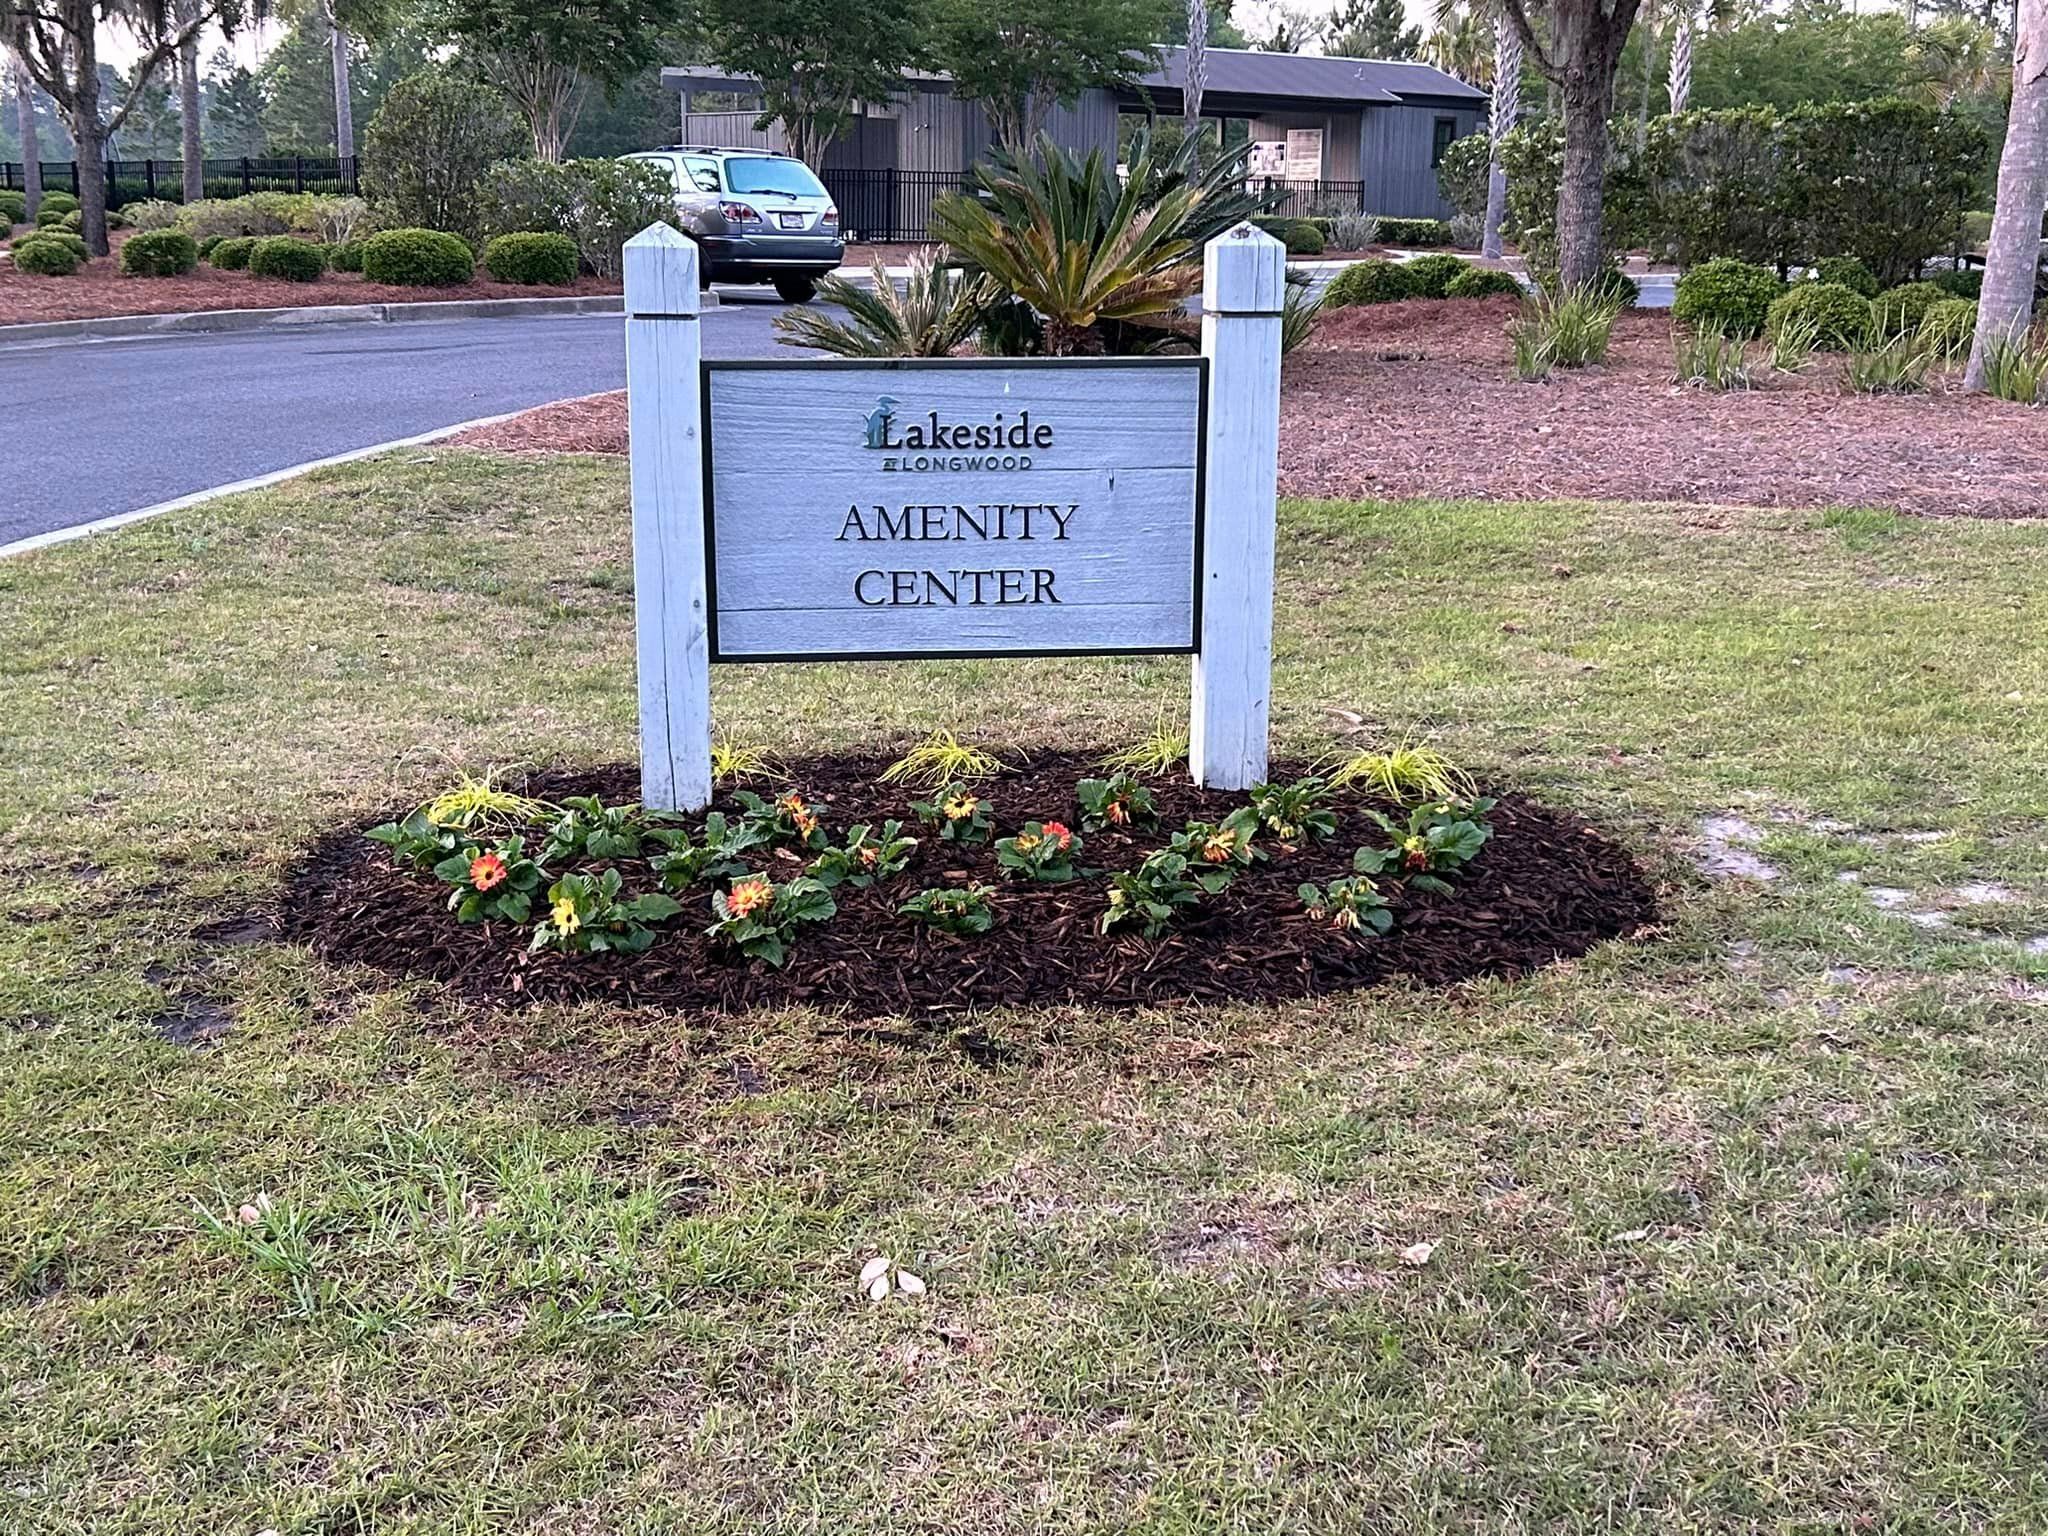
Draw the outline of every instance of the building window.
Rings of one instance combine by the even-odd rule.
[[[1457,125],[1455,117],[1436,117],[1433,122],[1430,164],[1433,169],[1440,165],[1448,149],[1457,137]]]

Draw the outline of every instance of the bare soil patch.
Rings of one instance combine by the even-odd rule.
[[[2048,412],[1940,388],[1920,396],[1880,397],[1842,394],[1839,360],[1821,359],[1799,376],[1759,373],[1760,388],[1708,393],[1671,382],[1671,323],[1663,313],[1624,314],[1606,364],[1526,385],[1514,379],[1505,328],[1516,306],[1501,301],[1415,301],[1332,312],[1308,347],[1288,359],[1282,398],[1281,490],[1291,496],[1343,498],[1467,497],[1500,500],[1575,499],[1805,507],[1868,506],[1921,515],[2040,516],[2047,504]],[[617,392],[549,406],[451,440],[458,445],[499,451],[624,453],[626,447],[625,396]]]
[[[1199,789],[1184,780],[1155,784],[1159,830],[1086,833],[1081,866],[1094,873],[1061,885],[1003,879],[990,844],[966,847],[925,837],[901,877],[867,889],[838,888],[838,915],[797,939],[784,970],[745,960],[708,939],[709,886],[678,893],[685,909],[641,956],[528,954],[526,929],[458,923],[447,909],[447,886],[402,868],[352,825],[321,840],[286,888],[281,930],[330,960],[440,981],[486,1003],[599,999],[613,1004],[724,1012],[807,1003],[865,1017],[912,1017],[981,1006],[1083,1003],[1125,1008],[1185,998],[1243,1001],[1345,992],[1402,976],[1427,985],[1528,972],[1655,921],[1654,896],[1628,854],[1575,815],[1508,794],[1490,815],[1495,835],[1449,895],[1435,895],[1380,878],[1396,916],[1391,936],[1355,940],[1307,916],[1295,888],[1349,875],[1354,847],[1384,840],[1360,796],[1339,797],[1337,837],[1296,847],[1263,841],[1268,855],[1162,939],[1097,934],[1109,870],[1133,867],[1190,819],[1217,820],[1245,803],[1242,794]],[[895,818],[917,832],[909,791],[875,782],[883,762],[833,759],[794,765],[791,783],[821,808],[828,833]],[[1002,829],[1036,819],[1077,821],[1074,784],[1093,771],[1089,757],[1053,753],[986,786]],[[919,888],[974,884],[996,886],[994,929],[962,938],[931,931],[896,911]],[[595,772],[541,776],[526,791],[549,798],[594,793],[615,804],[637,795],[637,770],[625,764]],[[787,852],[767,862],[776,880],[801,872],[799,857]],[[630,881],[646,885],[645,866],[622,866]]]

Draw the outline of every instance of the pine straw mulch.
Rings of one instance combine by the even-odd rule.
[[[703,935],[712,918],[707,889],[682,894],[686,908],[641,956],[529,955],[527,929],[459,924],[446,909],[447,887],[396,865],[354,825],[322,837],[287,884],[279,926],[325,959],[438,982],[488,1004],[599,1001],[618,1006],[721,1012],[808,1004],[858,1017],[912,1017],[984,1006],[1078,1004],[1130,1008],[1184,999],[1242,1002],[1344,992],[1401,976],[1428,986],[1528,972],[1655,922],[1654,895],[1628,853],[1576,816],[1509,793],[1490,816],[1496,833],[1449,897],[1413,891],[1382,878],[1397,917],[1390,937],[1355,940],[1307,917],[1295,888],[1349,874],[1353,848],[1383,839],[1359,796],[1340,796],[1337,838],[1293,849],[1265,842],[1271,854],[1161,940],[1096,933],[1107,881],[1101,873],[1064,884],[1017,883],[998,876],[993,850],[923,839],[903,875],[879,887],[837,890],[838,916],[800,934],[782,971],[741,959]],[[910,792],[876,783],[881,761],[838,759],[792,765],[790,783],[822,808],[827,832],[842,840],[849,824],[899,819],[915,834]],[[1002,836],[1032,819],[1065,819],[1079,829],[1073,789],[1094,759],[1050,753],[986,786]],[[1216,820],[1246,802],[1243,794],[1197,789],[1183,778],[1154,786],[1163,831],[1085,834],[1084,870],[1130,868],[1189,819]],[[979,882],[997,886],[995,928],[962,938],[931,931],[896,911],[919,888]],[[637,770],[624,764],[595,771],[542,774],[524,789],[547,798],[595,792],[612,805],[638,796]],[[767,861],[778,880],[800,872],[797,855],[785,852]],[[649,888],[645,866],[629,862],[627,892]]]
[[[1941,389],[1920,396],[1880,397],[1842,394],[1839,361],[1823,358],[1798,377],[1759,372],[1760,388],[1720,393],[1679,388],[1671,382],[1671,324],[1663,312],[1624,314],[1606,364],[1528,385],[1515,380],[1504,330],[1515,304],[1500,301],[1417,301],[1331,312],[1307,347],[1287,360],[1282,399],[1281,490],[1289,496],[1344,498],[1470,497],[1497,500],[1575,499],[1805,507],[1872,506],[1920,515],[2041,516],[2048,449],[2048,412]],[[625,396],[617,392],[541,409],[453,438],[455,444],[498,451],[625,452]]]
[[[16,272],[11,262],[0,262],[0,325],[136,315],[297,307],[617,294],[621,291],[619,280],[582,277],[567,287],[541,287],[500,283],[481,276],[465,284],[435,289],[369,283],[358,274],[328,272],[309,284],[255,277],[246,271],[221,271],[203,262],[190,274],[167,278],[133,277],[120,273],[116,255],[91,260],[68,277],[45,277]],[[129,231],[111,237],[116,251]]]

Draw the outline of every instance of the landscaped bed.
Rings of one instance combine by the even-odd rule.
[[[1349,990],[1399,976],[1421,985],[1520,974],[1634,931],[1652,918],[1652,897],[1627,855],[1578,819],[1515,796],[1487,812],[1493,835],[1455,885],[1436,892],[1393,874],[1380,882],[1393,926],[1388,937],[1307,909],[1298,888],[1353,878],[1354,850],[1388,841],[1367,808],[1404,822],[1410,808],[1349,793],[1329,794],[1330,830],[1314,837],[1256,837],[1256,858],[1221,891],[1196,902],[1160,938],[1102,930],[1107,872],[1135,868],[1188,822],[1218,825],[1248,804],[1245,794],[1196,789],[1179,774],[1148,782],[1156,825],[1080,832],[1075,786],[1105,771],[1089,757],[1054,752],[971,789],[1004,836],[1035,822],[1074,837],[1075,877],[1055,882],[1007,879],[992,836],[973,843],[940,840],[914,808],[928,794],[882,782],[885,762],[823,761],[792,766],[786,788],[760,779],[754,789],[796,796],[819,814],[818,848],[856,827],[899,822],[918,842],[901,871],[873,884],[837,886],[835,915],[795,938],[782,965],[757,964],[705,932],[712,889],[729,889],[745,875],[671,883],[657,879],[643,858],[559,862],[553,871],[620,869],[630,891],[673,890],[683,905],[642,954],[574,955],[530,948],[531,927],[502,921],[461,924],[449,913],[449,883],[405,868],[354,828],[325,839],[286,891],[281,928],[330,959],[449,982],[468,995],[495,1002],[594,999],[686,1009],[808,1005],[846,1010],[853,1018],[932,1016],[981,1006],[1080,1004],[1127,1006],[1187,999],[1247,1001]],[[985,889],[989,931],[957,934],[934,930],[900,910],[920,888],[967,890]],[[635,799],[638,774],[625,767],[535,780],[523,792],[550,802],[595,795],[614,807]],[[779,883],[802,877],[814,852],[787,838],[754,849],[744,863]],[[738,819],[743,808],[721,795],[722,814]],[[457,841],[488,851],[489,835]],[[688,829],[699,818],[659,822]]]
[[[1767,375],[1757,389],[1711,392],[1673,384],[1671,322],[1660,312],[1627,313],[1617,323],[1607,363],[1528,385],[1514,379],[1504,328],[1515,312],[1511,301],[1406,301],[1329,311],[1306,348],[1289,357],[1282,380],[1282,494],[1333,497],[1461,496],[1532,500],[1570,498],[1822,507],[1853,504],[1935,516],[2031,517],[2043,515],[2048,413],[1979,396],[1944,393],[1888,397],[1843,394],[1837,362],[1821,357],[1799,375]],[[467,445],[515,451],[625,452],[624,395],[619,393],[539,409],[457,439]]]

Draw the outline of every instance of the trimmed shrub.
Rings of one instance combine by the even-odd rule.
[[[1763,331],[1771,305],[1780,294],[1783,286],[1772,269],[1730,257],[1718,257],[1686,271],[1677,282],[1672,311],[1675,321],[1713,329],[1735,337],[1752,337]]]
[[[36,214],[34,222],[37,228],[63,228],[65,220],[77,216],[80,210],[53,207],[46,201]]]
[[[484,247],[483,266],[492,277],[502,282],[535,285],[564,286],[574,282],[581,266],[575,243],[565,235],[535,232],[521,232],[494,236]]]
[[[455,234],[423,228],[402,228],[380,232],[362,243],[362,273],[371,282],[408,286],[431,287],[452,286],[470,281],[474,274],[474,258],[468,245]]]
[[[109,231],[126,229],[132,226],[124,211],[108,208],[105,219],[106,227]],[[82,228],[82,212],[76,216],[79,220]]]
[[[1450,299],[1481,299],[1504,295],[1520,298],[1524,293],[1522,286],[1511,272],[1468,264],[1446,285],[1444,296]]]
[[[15,242],[14,248],[17,252],[22,245],[31,241],[56,243],[73,253],[80,262],[88,261],[91,255],[89,247],[82,236],[72,232],[54,229],[44,229],[31,232]]]
[[[1808,321],[1816,327],[1815,346],[1824,351],[1848,351],[1863,344],[1870,330],[1871,308],[1869,299],[1842,284],[1808,282],[1794,285],[1771,304],[1766,325],[1773,336],[1794,318]]]
[[[334,271],[348,273],[361,273],[363,263],[362,254],[363,240],[351,239],[334,245],[329,250],[329,263]]]
[[[1880,285],[1876,277],[1860,259],[1854,256],[1832,256],[1822,258],[1813,264],[1810,281],[1844,286],[1867,299],[1876,297],[1880,290]]]
[[[1440,300],[1447,296],[1448,284],[1469,268],[1470,264],[1461,258],[1451,254],[1433,254],[1417,258],[1405,264],[1409,281],[1416,296]]]
[[[6,189],[0,189],[0,225],[10,226],[27,222],[27,202],[25,193]]]
[[[1450,229],[1445,221],[1427,218],[1379,217],[1378,222],[1378,237],[1381,244],[1400,247],[1432,247],[1448,245],[1451,240]]]
[[[56,276],[72,275],[81,264],[82,258],[68,246],[53,239],[30,236],[12,246],[13,265],[17,271],[33,275]]]
[[[119,253],[120,271],[129,276],[163,277],[181,276],[192,271],[198,263],[197,242],[189,235],[176,229],[158,229],[133,235],[121,247]]]
[[[171,228],[178,224],[179,205],[163,199],[151,199],[128,204],[121,211],[132,227],[145,232]]]
[[[396,228],[429,228],[473,236],[486,233],[479,220],[478,183],[490,167],[518,150],[522,136],[505,98],[487,85],[449,70],[429,68],[403,78],[389,92],[365,130],[360,177],[364,194]]]
[[[1280,237],[1289,255],[1308,256],[1320,256],[1325,248],[1325,236],[1317,224],[1309,220],[1294,220],[1289,222]]]
[[[257,239],[249,236],[235,236],[218,239],[210,255],[211,265],[220,270],[244,270],[247,266]]]
[[[75,194],[47,189],[42,196],[39,208],[39,214],[53,211],[59,215],[78,211],[81,205]]]
[[[1980,299],[1983,280],[1982,269],[1968,268],[1956,268],[1934,272],[1931,276],[1931,280],[1952,296],[1969,300]]]
[[[1409,264],[1379,259],[1350,264],[1333,278],[1324,290],[1324,308],[1333,308],[1398,301],[1416,297],[1417,291],[1409,271]]]
[[[1487,201],[1491,151],[1489,134],[1482,130],[1454,140],[1447,148],[1435,170],[1436,182],[1441,195],[1460,216],[1483,217]]]
[[[584,159],[555,164],[530,160],[505,161],[491,167],[475,189],[478,225],[484,237],[517,232],[547,232],[568,235],[576,245],[585,269],[610,278],[621,273],[623,243],[656,221],[680,227],[673,191],[665,175],[646,162]]]
[[[201,260],[209,260],[213,252],[223,241],[226,237],[219,235],[209,235],[197,241],[197,249]]]
[[[1896,286],[1881,293],[1872,302],[1873,322],[1881,335],[1888,338],[1917,332],[1930,309],[1951,297],[1945,290],[1932,281],[1919,281]]]
[[[257,240],[250,251],[247,267],[252,276],[296,282],[313,282],[326,271],[327,259],[325,246],[292,236],[272,236]]]

